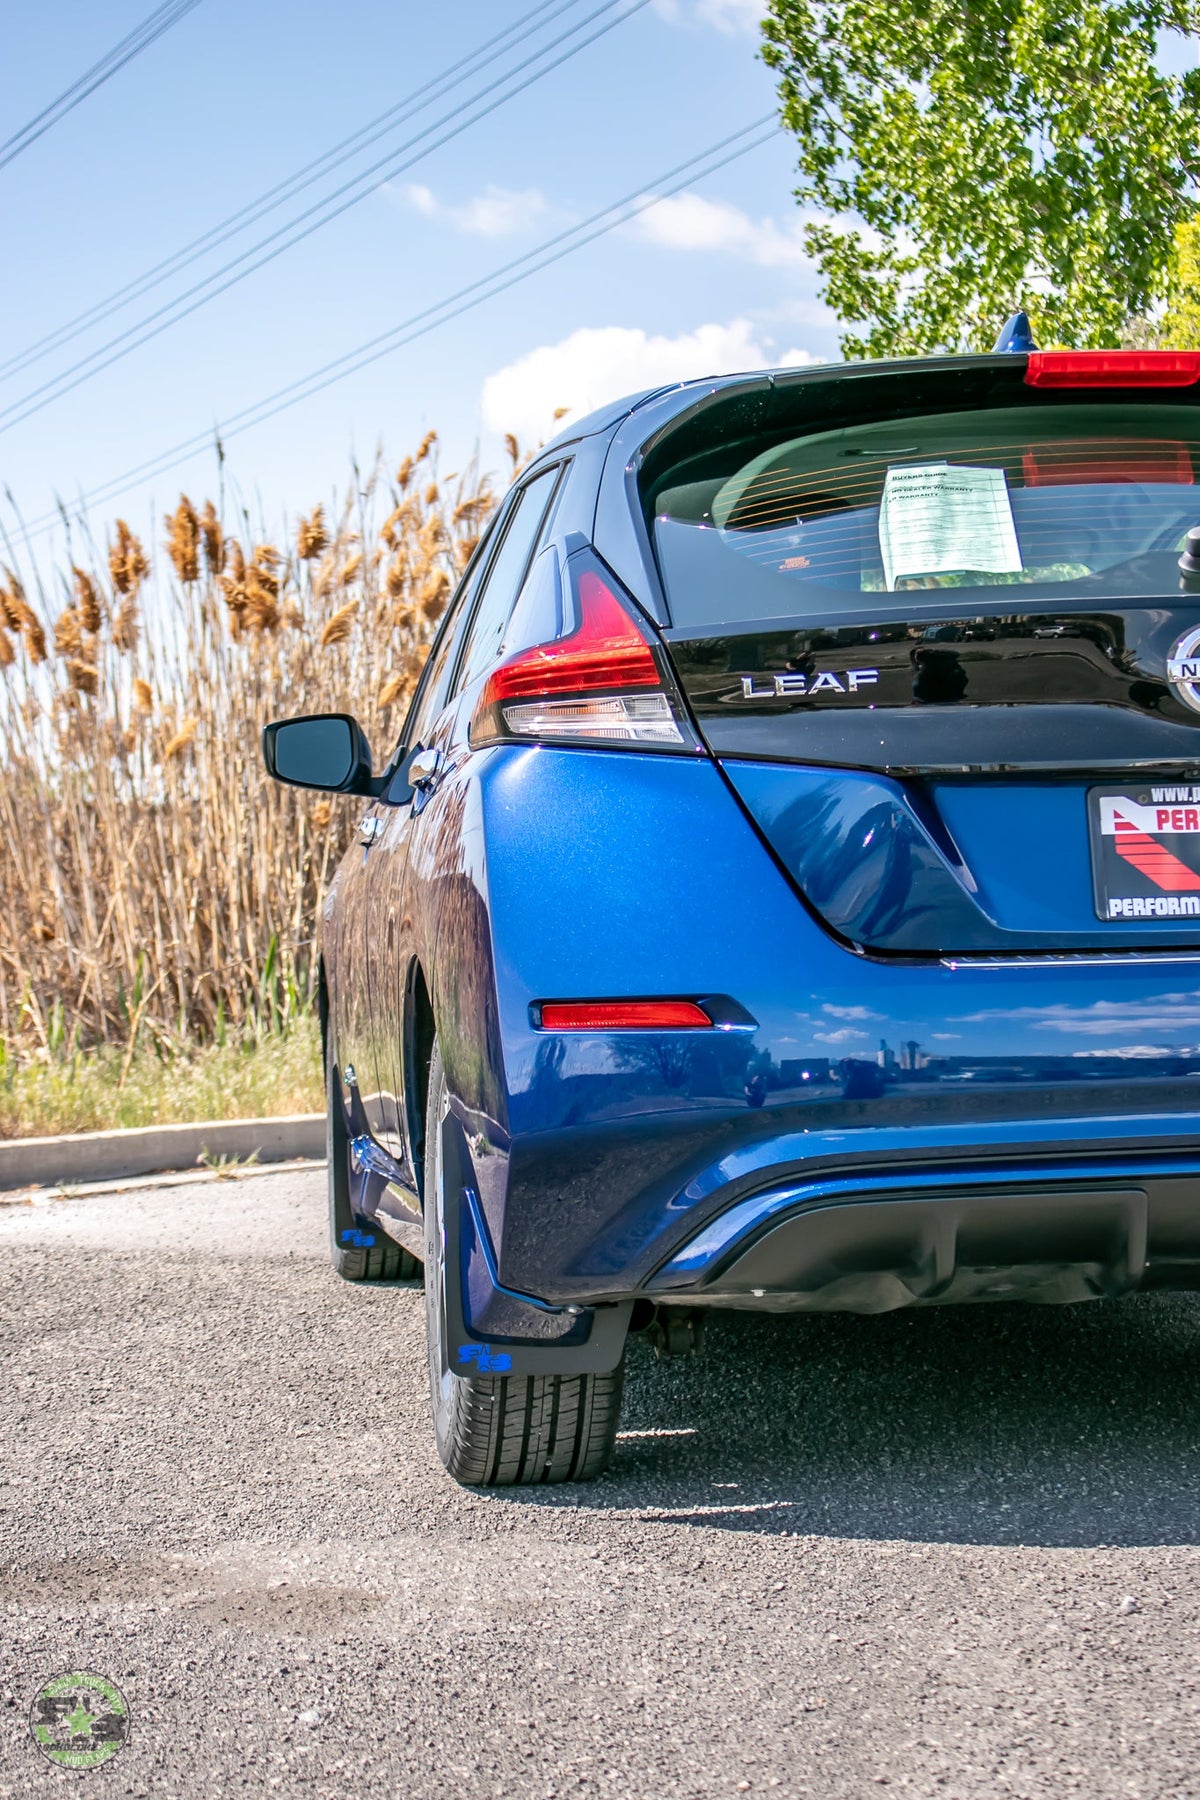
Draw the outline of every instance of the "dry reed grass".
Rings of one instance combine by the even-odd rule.
[[[95,1044],[124,1046],[126,1072],[135,1051],[261,1033],[304,1011],[312,999],[314,924],[325,888],[356,820],[355,809],[267,782],[259,758],[260,727],[279,713],[352,709],[381,753],[394,739],[438,619],[495,501],[491,482],[474,471],[439,479],[432,432],[390,481],[381,465],[359,480],[335,523],[315,506],[284,546],[183,496],[165,521],[167,569],[117,520],[103,556],[72,560],[61,607],[34,606],[16,568],[0,581],[0,1060],[63,1057]]]

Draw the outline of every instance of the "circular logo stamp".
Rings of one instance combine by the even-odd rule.
[[[52,1763],[65,1768],[90,1769],[108,1762],[128,1741],[130,1726],[129,1708],[120,1690],[109,1679],[93,1673],[76,1671],[58,1675],[47,1682],[32,1700],[29,1726],[36,1746]]]
[[[1179,698],[1190,708],[1200,712],[1200,628],[1193,628],[1178,639],[1167,660],[1167,675]]]

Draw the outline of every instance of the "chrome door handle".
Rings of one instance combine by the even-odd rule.
[[[360,820],[357,830],[358,841],[365,846],[372,844],[379,835],[383,825],[382,819],[376,815],[368,814]]]
[[[419,751],[408,764],[407,774],[410,785],[418,789],[427,789],[435,782],[445,766],[445,759],[437,749],[431,748]]]

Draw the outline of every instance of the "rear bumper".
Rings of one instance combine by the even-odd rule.
[[[497,749],[456,799],[453,776],[439,790],[439,806],[462,805],[462,870],[440,878],[434,1009],[474,1191],[501,1287],[558,1308],[646,1296],[753,1305],[790,1292],[803,1305],[903,1303],[979,1291],[978,1269],[1041,1269],[1020,1287],[1049,1297],[1053,1266],[1087,1264],[1090,1293],[1149,1283],[1170,1265],[1185,1286],[1200,1255],[1200,1185],[1160,1198],[1155,1159],[1183,1159],[1171,1180],[1200,1179],[1200,955],[966,961],[872,960],[835,943],[801,904],[711,764],[649,753]],[[890,1262],[879,1245],[901,1214],[841,1216],[838,1228],[876,1243],[862,1269],[841,1265],[823,1279],[813,1226],[796,1224],[793,1284],[723,1275],[772,1226],[815,1207],[932,1203],[947,1175],[984,1201],[998,1193],[1015,1215],[1011,1231],[947,1223],[945,1210],[915,1220]],[[540,1001],[618,997],[730,995],[753,1024],[737,1031],[556,1033],[539,1027]],[[1098,1188],[1094,1228],[1065,1243],[1025,1217],[1029,1194]],[[1111,1193],[1145,1188],[1146,1251],[1138,1250],[1135,1200],[1113,1227]],[[743,1220],[710,1264],[681,1263],[718,1225]],[[855,1281],[882,1273],[897,1279],[855,1292]]]
[[[978,1167],[914,1169],[866,1178],[843,1177],[786,1186],[745,1198],[719,1215],[677,1252],[647,1285],[660,1301],[795,1311],[882,1312],[909,1305],[1015,1300],[1049,1303],[1118,1296],[1143,1287],[1200,1288],[1200,1155],[1111,1159],[1067,1159],[1052,1166],[1017,1166],[985,1175]]]

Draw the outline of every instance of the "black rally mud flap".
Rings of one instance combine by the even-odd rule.
[[[580,1308],[557,1306],[504,1287],[499,1281],[494,1252],[476,1189],[470,1156],[459,1121],[449,1112],[442,1123],[445,1194],[445,1355],[448,1371],[456,1374],[571,1375],[610,1373],[618,1367],[623,1355],[632,1308],[631,1301]]]

